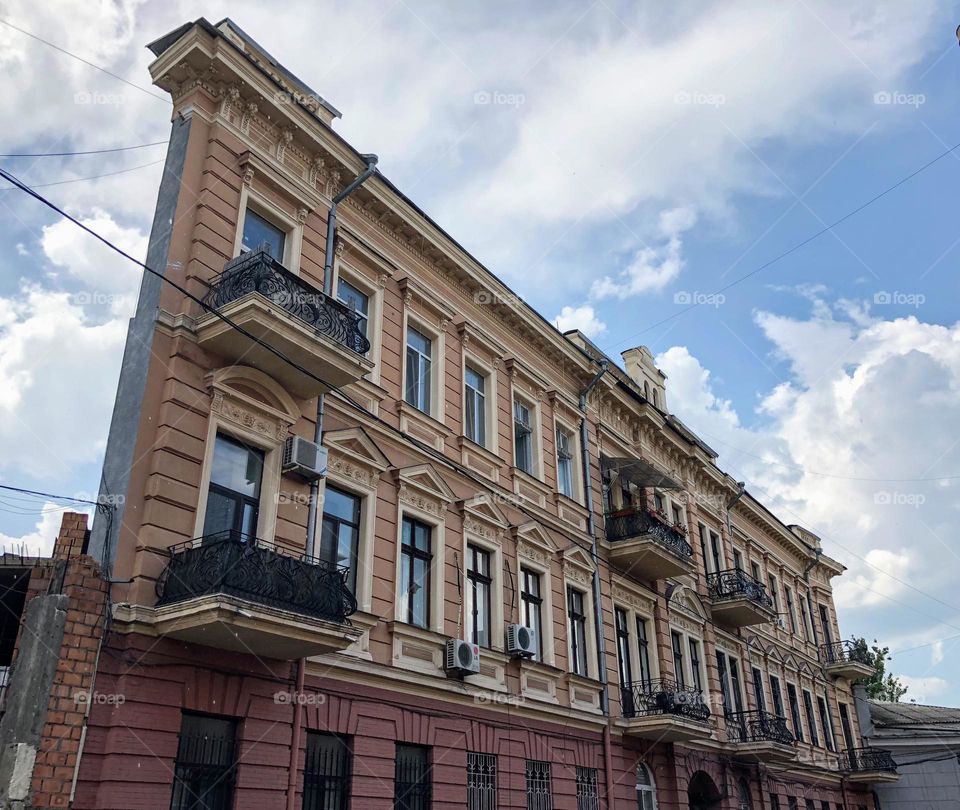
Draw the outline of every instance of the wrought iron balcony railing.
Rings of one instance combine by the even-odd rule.
[[[760,710],[753,710],[727,714],[725,718],[726,730],[731,743],[773,742],[785,745],[795,745],[796,741],[794,736],[789,730],[785,719],[775,714]]]
[[[701,690],[681,686],[669,679],[631,682],[622,686],[621,693],[622,713],[625,718],[634,718],[655,715],[673,715],[705,723],[710,717],[710,711],[704,702]]]
[[[839,664],[851,662],[863,664],[872,667],[874,663],[874,657],[865,644],[859,644],[850,640],[847,640],[821,645],[820,650],[821,661],[826,665]]]
[[[256,538],[234,531],[224,531],[171,547],[171,560],[157,582],[158,604],[163,605],[216,594],[230,595],[316,618],[342,623],[357,610],[357,602],[347,583],[347,570],[274,543],[267,544]]]
[[[308,284],[285,268],[263,249],[244,253],[228,263],[202,301],[214,309],[218,309],[250,293],[258,293],[317,331],[360,355],[366,354],[370,349],[369,339],[360,331],[358,314],[348,307]]]
[[[681,531],[656,517],[646,509],[638,508],[611,513],[607,516],[605,523],[607,539],[612,542],[639,537],[650,537],[664,548],[683,560],[692,560],[693,550]]]
[[[767,594],[765,586],[759,580],[739,569],[731,569],[708,574],[707,579],[708,596],[716,602],[746,598],[773,611],[773,599]]]
[[[841,770],[853,772],[896,772],[897,765],[890,751],[880,749],[860,748],[847,750],[840,753],[840,766]]]

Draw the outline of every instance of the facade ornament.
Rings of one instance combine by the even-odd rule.
[[[254,115],[257,113],[258,105],[252,102],[245,105],[240,121],[239,127],[241,132],[244,134],[249,134],[250,125]]]

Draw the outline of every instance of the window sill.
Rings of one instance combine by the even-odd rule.
[[[542,509],[546,509],[547,500],[552,494],[551,488],[538,478],[514,466],[511,469],[513,481],[513,492]]]
[[[553,492],[553,499],[559,518],[565,522],[580,530],[585,531],[587,522],[588,513],[585,507],[577,500],[558,492]]]
[[[441,452],[444,450],[445,439],[453,435],[453,431],[448,428],[442,422],[411,405],[404,400],[397,400],[396,409],[400,419],[400,427],[401,431],[429,444]]]
[[[498,483],[500,478],[500,473],[504,463],[502,459],[487,448],[471,440],[465,436],[461,435],[456,439],[461,452],[461,463],[492,481]]]
[[[575,708],[590,712],[601,713],[600,700],[600,693],[602,686],[597,680],[572,673],[565,673],[564,682],[567,688],[569,704],[571,708]]]

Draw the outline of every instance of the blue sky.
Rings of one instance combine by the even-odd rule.
[[[382,170],[541,313],[564,328],[582,327],[611,355],[641,343],[651,347],[668,376],[668,405],[721,453],[720,462],[789,522],[801,522],[823,537],[825,549],[850,568],[836,589],[844,632],[877,638],[897,651],[893,667],[920,701],[960,705],[960,599],[955,594],[960,558],[954,527],[960,500],[960,357],[955,190],[960,180],[959,149],[854,217],[716,298],[709,294],[784,252],[960,142],[960,64],[955,11],[946,2],[680,2],[671,4],[614,2],[489,3],[452,12],[442,2],[292,2],[279,11],[251,3],[117,3],[106,6],[65,0],[39,5],[13,0],[0,17],[149,89],[147,42],[201,13],[214,21],[228,15],[345,114],[335,127],[359,149],[380,153]],[[140,279],[135,269],[13,191],[0,193],[0,482],[78,496],[95,494],[125,328]],[[166,140],[170,105],[0,24],[0,64],[9,82],[0,103],[2,153],[97,149]],[[129,250],[143,253],[160,173],[163,147],[76,158],[4,159],[2,164],[32,183],[52,183],[133,169],[113,176],[44,188],[49,196]],[[45,547],[64,505],[1,495],[0,537],[7,546]],[[657,327],[692,300],[706,303]]]

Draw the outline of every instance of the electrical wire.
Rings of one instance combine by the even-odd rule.
[[[110,505],[99,502],[86,499],[63,495],[59,495],[28,489],[0,484],[0,489],[18,493],[32,495],[45,498],[52,500],[64,500],[79,503],[84,503],[96,506]]]
[[[862,211],[937,163],[960,147],[960,141],[945,150],[923,165],[847,213],[759,266],[671,315],[661,319],[641,330],[609,345],[616,347],[634,339],[657,327],[667,323],[701,306],[708,301],[745,281],[795,252]]]
[[[103,73],[125,84],[165,103],[169,103],[169,99],[124,78],[103,67],[34,34],[13,24],[7,20],[0,19],[0,23],[51,48]]]
[[[41,188],[94,180],[128,173],[145,168],[165,163],[165,158],[159,160],[111,172],[96,175],[44,183],[32,184],[32,189]],[[0,191],[7,191],[18,190],[16,187],[12,186],[0,187]]]
[[[159,145],[166,145],[169,141],[158,141],[149,143],[130,146],[83,151],[65,152],[35,153],[18,153],[0,154],[0,158],[30,158],[53,157],[68,157],[121,152],[134,150],[151,147]]]

